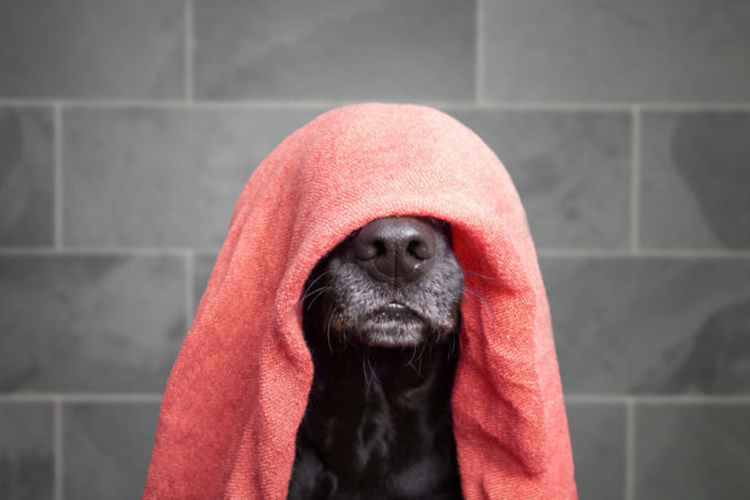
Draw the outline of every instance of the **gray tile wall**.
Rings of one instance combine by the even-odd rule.
[[[29,0],[0,3],[0,499],[138,498],[145,479],[159,401],[171,365],[209,275],[239,190],[261,158],[290,132],[320,112],[346,102],[370,100],[414,101],[438,106],[474,127],[506,163],[526,204],[550,298],[582,499],[750,499],[750,29],[750,0],[657,0],[582,2],[578,0],[291,0],[255,2],[239,0]]]

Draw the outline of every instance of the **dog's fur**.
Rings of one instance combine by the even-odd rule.
[[[461,499],[461,493],[452,426],[450,398],[458,352],[459,306],[463,288],[463,274],[451,250],[450,229],[447,224],[427,218],[418,218],[435,236],[437,252],[433,265],[417,279],[409,282],[381,281],[372,278],[357,261],[352,247],[356,231],[320,261],[307,280],[302,301],[304,333],[314,362],[314,378],[306,412],[297,434],[296,454],[288,495],[291,500],[311,499],[368,500]],[[400,311],[387,310],[395,302],[406,307]]]

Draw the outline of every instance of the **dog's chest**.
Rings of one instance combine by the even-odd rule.
[[[301,445],[313,450],[320,466],[334,477],[336,494],[333,498],[367,498],[368,491],[378,498],[432,498],[435,494],[458,490],[458,479],[450,413],[450,383],[452,379],[452,366],[440,363],[437,368],[424,365],[424,373],[409,367],[401,374],[366,366],[364,370],[343,369],[334,362],[325,370],[318,371],[301,431]]]

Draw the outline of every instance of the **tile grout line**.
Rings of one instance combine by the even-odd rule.
[[[185,334],[190,329],[193,318],[194,300],[193,284],[195,280],[195,254],[191,251],[185,251],[185,305],[186,309],[185,314]]]
[[[64,472],[63,433],[63,421],[62,406],[63,402],[60,397],[55,397],[54,402],[54,455],[54,496],[55,500],[63,500],[63,476]]]
[[[185,19],[184,36],[184,67],[185,75],[184,88],[185,100],[188,105],[192,105],[194,100],[194,7],[193,0],[185,0],[185,11],[184,15]]]
[[[184,257],[187,251],[197,255],[215,255],[219,253],[220,249],[204,248],[154,248],[134,247],[130,248],[122,247],[68,247],[57,250],[46,247],[0,247],[0,256],[50,256],[52,257],[60,255],[94,255],[135,256],[163,256]]]
[[[105,100],[87,99],[61,100],[57,101],[68,107],[87,108],[127,108],[131,107],[156,109],[169,108],[198,108],[210,110],[218,110],[230,108],[265,109],[289,109],[296,110],[320,108],[332,108],[362,102],[361,100],[285,100],[281,101],[267,100],[193,100],[189,102],[185,100],[139,100],[117,99]],[[633,104],[625,103],[549,102],[473,101],[433,101],[413,100],[419,104],[447,109],[486,110],[516,110],[589,112],[609,112],[613,111],[626,112],[632,108]],[[51,101],[41,100],[21,100],[17,101],[0,99],[0,106],[48,106]],[[750,112],[750,103],[747,108]]]
[[[641,395],[615,394],[611,395],[603,394],[568,394],[564,396],[565,403],[574,404],[626,404],[631,401],[641,405],[694,405],[698,406],[703,405],[750,405],[750,394],[732,395],[699,395],[689,394],[683,395],[679,394],[671,395],[645,394]]]
[[[580,394],[568,395],[563,394],[564,404],[570,404],[575,405],[580,404],[585,405],[589,404],[604,405],[620,405],[625,404],[628,396],[606,395],[582,395]]]
[[[53,219],[54,236],[53,237],[55,250],[60,250],[63,246],[63,168],[63,154],[62,107],[61,103],[55,103],[53,108],[54,160],[53,158],[54,178],[54,186]]]
[[[58,393],[12,393],[8,394],[0,394],[0,403],[58,403],[62,404],[67,403],[139,403],[160,402],[162,398],[162,393],[135,393],[131,394],[125,393]]]
[[[414,99],[414,102],[425,105],[451,109],[512,110],[569,111],[575,112],[592,111],[604,112],[609,111],[629,112],[635,107],[643,111],[700,112],[705,111],[750,112],[750,102],[726,103],[697,103],[675,102],[650,103],[632,102],[614,102],[516,101],[483,101],[479,103],[472,101],[426,101]],[[254,109],[271,109],[275,108],[292,109],[331,108],[361,102],[361,100],[225,100],[205,100],[188,102],[184,99],[180,100],[145,100],[113,99],[109,100],[91,99],[0,99],[0,107],[48,107],[56,103],[66,107],[79,108],[116,108],[129,107],[152,108],[187,108],[196,107],[206,109],[220,109],[236,107]],[[401,102],[405,99],[392,99],[393,102]]]
[[[641,119],[641,112],[639,106],[634,106],[631,111],[631,182],[631,233],[630,244],[632,252],[638,252],[640,248],[640,179]]]
[[[635,398],[629,398],[627,402],[626,411],[625,454],[625,489],[624,494],[625,500],[635,500],[635,427],[636,423],[635,418]]]
[[[697,406],[704,405],[750,405],[750,394],[744,395],[676,395],[672,396],[660,395],[654,395],[632,396],[633,401],[640,405],[693,405]]]
[[[484,17],[483,6],[483,0],[476,0],[475,7],[476,9],[475,24],[475,102],[478,104],[483,102],[484,98],[484,59],[483,30],[483,21]]]
[[[673,249],[657,250],[659,249],[640,250],[636,253],[631,250],[619,249],[620,250],[568,249],[542,249],[537,252],[539,257],[552,258],[633,258],[637,259],[648,258],[693,259],[716,259],[739,258],[750,258],[750,250],[705,250]]]
[[[687,249],[679,250],[675,249],[659,250],[655,249],[641,250],[635,253],[627,249],[606,250],[588,249],[540,248],[537,252],[538,257],[549,258],[632,258],[636,259],[653,258],[684,259],[745,259],[750,258],[750,250],[691,250]],[[68,247],[57,249],[46,247],[0,247],[0,256],[22,256],[26,255],[41,256],[76,255],[117,255],[140,256],[173,256],[184,257],[187,251],[195,255],[216,256],[220,251],[220,247],[213,248],[207,247],[90,247]]]
[[[611,394],[566,394],[564,398],[565,404],[585,404],[622,405],[631,402],[640,405],[673,405],[690,406],[713,405],[750,405],[750,394],[736,395],[665,395],[647,394],[643,395]],[[86,393],[44,393],[0,393],[0,403],[53,403],[57,401],[64,403],[119,403],[134,402],[138,403],[161,402],[162,393],[119,393],[115,392],[105,393],[98,392]]]

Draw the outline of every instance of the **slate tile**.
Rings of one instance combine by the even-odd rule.
[[[26,0],[22,2],[0,2],[0,90],[0,98],[58,98],[119,99],[182,98],[184,86],[184,2],[180,0],[130,0],[126,2],[115,0]]]
[[[693,248],[750,249],[750,112],[653,112],[644,114],[642,122],[641,197],[641,241],[644,248]]]
[[[549,297],[563,382],[568,394],[654,394],[750,394],[750,287],[750,259],[588,258],[549,258],[540,260]]]
[[[626,410],[624,405],[579,403],[566,403],[574,458],[578,491],[580,500],[623,500],[625,489],[625,452]]]
[[[74,246],[153,247],[182,247],[217,248],[224,239],[237,197],[259,162],[288,135],[324,110],[320,109],[289,110],[269,109],[228,109],[120,108],[116,109],[76,109],[65,112],[65,165],[64,244]]]
[[[659,406],[645,405],[637,408],[636,417],[637,438],[635,448],[636,479],[635,496],[638,500],[661,500],[667,498],[678,498],[682,500],[733,500],[750,497],[750,476],[748,469],[750,458],[750,405],[685,405]]]
[[[604,249],[627,248],[629,240],[631,158],[631,122],[627,113],[474,110],[464,111],[447,108],[448,112],[477,132],[493,149],[509,171],[522,198],[536,245],[542,248],[593,248]]]
[[[53,218],[54,202],[53,169],[53,139],[52,114],[50,109],[42,108],[26,108],[0,107],[0,246],[50,246],[53,242]]]
[[[511,101],[620,102],[744,102],[750,97],[750,1],[729,1],[637,0],[626,2],[611,0],[596,2],[502,0],[483,3],[484,93],[488,100]]]
[[[218,254],[200,254],[195,257],[193,288],[193,295],[196,309],[206,289],[207,284],[214,267]]]
[[[277,0],[273,2],[244,2],[240,0],[196,0],[195,5],[195,26],[196,46],[195,61],[196,95],[202,99],[301,99],[368,100],[391,99],[422,100],[468,100],[474,97],[475,68],[476,4],[474,0],[416,0],[408,2],[394,2],[387,0],[310,0],[303,2],[292,0]]]
[[[85,392],[161,392],[185,331],[185,281],[183,260],[174,257],[97,255],[1,256],[0,262],[0,391]]]
[[[53,499],[54,455],[53,408],[51,404],[37,403],[0,402],[0,498],[11,500],[22,500]]]
[[[158,411],[158,403],[78,403],[66,405],[63,413],[65,453],[64,492],[65,498],[84,500],[97,500],[105,498],[111,500],[140,498],[144,488],[154,440]]]

